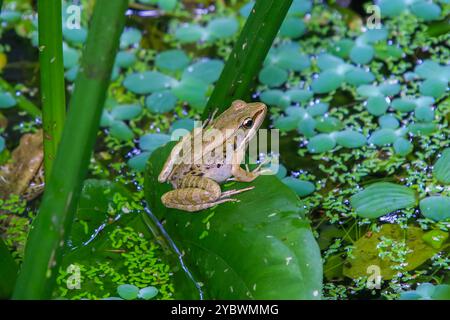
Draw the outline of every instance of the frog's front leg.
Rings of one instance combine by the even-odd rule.
[[[164,205],[169,208],[173,208],[191,212],[203,210],[225,202],[236,201],[238,199],[223,198],[219,184],[213,180],[208,178],[195,176],[187,176],[182,179],[177,189],[168,192],[162,195],[161,200]]]

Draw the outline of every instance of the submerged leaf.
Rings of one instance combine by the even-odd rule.
[[[446,184],[450,184],[450,148],[446,148],[442,153],[438,160],[436,162],[433,167],[433,176],[440,182]]]

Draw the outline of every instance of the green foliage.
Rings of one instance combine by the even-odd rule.
[[[173,146],[172,142],[164,147],[156,150],[148,162],[145,183],[146,198],[153,212],[161,219],[166,219],[165,227],[179,248],[186,253],[185,260],[197,281],[204,284],[203,289],[208,298],[221,299],[246,299],[250,298],[263,299],[316,299],[320,297],[322,272],[319,250],[295,194],[283,185],[275,176],[262,176],[253,182],[255,189],[238,195],[239,203],[228,203],[194,214],[165,208],[160,201],[161,195],[171,189],[168,185],[157,183],[157,177],[169,152]],[[247,186],[243,183],[234,183],[226,185],[224,190],[237,189]],[[272,285],[277,282],[283,290]]]

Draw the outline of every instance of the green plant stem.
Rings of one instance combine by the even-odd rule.
[[[209,100],[203,116],[205,118],[216,108],[221,112],[230,106],[232,101],[238,99],[242,99],[249,94],[253,80],[257,77],[266,56],[291,5],[292,0],[257,0],[229,57]]]
[[[0,299],[5,299],[10,297],[12,293],[17,274],[18,267],[10,253],[7,247],[0,236]]]
[[[97,0],[95,6],[88,37],[70,106],[60,145],[38,214],[34,221],[27,242],[24,259],[16,284],[13,299],[47,299],[51,297],[65,241],[70,233],[76,207],[88,166],[99,126],[100,118],[106,95],[116,54],[119,46],[119,39],[125,23],[125,12],[128,4],[128,0]]]
[[[44,157],[45,179],[48,181],[61,137],[65,118],[65,86],[63,56],[62,39],[62,9],[61,0],[38,0],[38,6],[39,52],[41,91],[44,138]]]
[[[2,78],[0,78],[0,88],[12,94],[17,102],[17,106],[21,109],[25,111],[32,116],[37,117],[42,117],[42,115],[41,111],[36,105],[26,98],[23,94],[19,95],[16,95],[17,90],[6,81]]]

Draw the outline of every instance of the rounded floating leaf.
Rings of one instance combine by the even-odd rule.
[[[288,78],[288,72],[285,70],[273,65],[269,65],[269,66],[264,67],[259,74],[259,81],[262,83],[271,87],[275,87],[280,86],[285,83]]]
[[[300,103],[304,103],[311,99],[313,96],[313,92],[307,90],[297,89],[290,89],[285,93],[290,100],[290,101]]]
[[[310,61],[308,56],[299,52],[298,47],[284,46],[280,48],[279,47],[279,51],[276,56],[276,65],[286,70],[301,71],[307,69],[310,65]]]
[[[317,121],[313,118],[311,116],[299,121],[298,126],[298,131],[308,138],[313,136],[316,134],[315,130]]]
[[[361,147],[367,143],[367,140],[365,136],[359,132],[353,130],[347,129],[336,133],[336,136],[335,134],[337,144],[347,148],[357,148]]]
[[[414,99],[410,97],[407,97],[403,98],[397,98],[393,100],[391,104],[392,108],[398,111],[405,113],[412,111],[416,108],[416,104]]]
[[[406,1],[404,0],[380,0],[379,5],[382,17],[393,17],[397,16],[403,11],[406,9]]]
[[[174,10],[177,4],[178,4],[178,0],[158,0],[158,7],[163,10],[167,12]]]
[[[390,114],[387,114],[380,117],[379,116],[378,122],[381,128],[385,128],[396,129],[398,128],[400,124],[396,117],[394,115]]]
[[[408,140],[402,137],[398,137],[400,138],[396,139],[393,145],[396,154],[397,154],[401,156],[405,156],[412,152],[413,150],[413,144]]]
[[[314,117],[318,116],[323,115],[327,112],[328,112],[329,105],[326,103],[316,103],[316,104],[308,106],[306,110],[310,115],[310,116]]]
[[[408,126],[408,131],[415,135],[429,135],[437,131],[438,129],[438,125],[433,123],[413,123]]]
[[[373,82],[375,79],[375,77],[370,71],[366,71],[362,69],[358,68],[354,68],[346,73],[345,76],[345,81],[350,84],[356,86],[362,85],[363,84],[367,84]]]
[[[202,39],[206,34],[205,30],[201,27],[197,25],[193,24],[184,24],[175,31],[175,38],[182,43],[189,43],[196,42]]]
[[[404,186],[387,182],[377,182],[369,186],[362,191],[354,195],[350,198],[350,202],[357,215],[366,218],[377,218],[397,210],[414,206],[417,202],[416,194],[414,190]]]
[[[300,180],[296,178],[292,177],[286,177],[282,179],[282,182],[295,192],[298,196],[303,197],[307,196],[315,191],[315,187],[314,184],[308,181]]]
[[[73,82],[75,81],[78,73],[78,69],[79,69],[78,65],[76,65],[65,72],[65,77],[68,81]]]
[[[64,67],[65,69],[69,69],[78,65],[80,54],[78,51],[68,46],[64,45],[63,48],[63,55]]]
[[[325,133],[328,133],[341,130],[343,126],[342,122],[337,118],[335,117],[329,116],[325,116],[318,119],[316,127],[318,131]]]
[[[336,145],[336,140],[331,135],[327,134],[318,134],[310,139],[308,143],[307,148],[310,153],[321,153],[329,151],[333,149]]]
[[[369,137],[368,142],[377,146],[383,146],[388,145],[394,143],[394,142],[397,138],[398,137],[395,131],[395,130],[387,128],[383,128],[373,132],[371,136]]]
[[[441,8],[436,4],[432,2],[426,1],[417,1],[412,4],[410,8],[414,15],[426,21],[438,20],[441,14]]]
[[[273,90],[267,90],[262,92],[260,96],[261,101],[269,105],[277,106],[283,108],[283,109],[289,106],[291,103],[290,98],[286,97],[283,91],[275,89],[271,89]]]
[[[443,73],[443,69],[441,65],[438,63],[434,61],[430,60],[425,60],[420,64],[416,66],[414,72],[422,78],[427,79],[435,78],[439,77]]]
[[[185,68],[189,64],[190,60],[184,51],[175,49],[176,50],[170,50],[164,51],[158,54],[155,59],[155,64],[158,68],[173,71],[181,70]]]
[[[320,54],[317,58],[317,63],[318,67],[322,70],[335,69],[340,65],[345,64],[345,63],[342,59],[337,57],[333,55],[324,53],[325,54]]]
[[[120,285],[117,289],[117,291],[120,297],[126,300],[133,300],[137,298],[139,293],[139,288],[133,285],[127,284],[123,284],[125,285]]]
[[[440,79],[431,78],[433,79],[428,79],[423,82],[420,86],[420,92],[422,95],[429,96],[436,98],[440,97],[444,94],[448,87],[447,85],[447,81],[444,81]]]
[[[280,165],[279,163],[277,172],[275,172],[277,178],[282,179],[287,176],[287,170],[285,166],[281,164]]]
[[[172,93],[179,99],[187,103],[194,108],[200,111],[205,107],[207,100],[206,95],[208,88],[208,84],[202,81],[195,78],[188,78],[183,80],[172,88]]]
[[[364,43],[370,43],[372,44],[387,39],[388,33],[386,29],[384,28],[375,28],[373,29],[369,29],[362,34],[359,38],[359,42],[360,41]]]
[[[297,117],[291,116],[281,116],[276,119],[275,118],[274,124],[275,128],[279,129],[280,131],[285,132],[290,131],[296,129],[298,124],[299,120]]]
[[[420,201],[420,209],[422,214],[427,218],[437,221],[441,221],[446,220],[450,218],[450,197],[444,196],[432,196],[425,198]]]
[[[437,230],[436,229],[428,231],[424,234],[422,238],[424,242],[436,249],[440,249],[449,237],[449,233],[441,230]]]
[[[223,61],[216,59],[203,59],[188,67],[183,73],[182,78],[185,79],[190,79],[194,78],[194,79],[203,81],[205,83],[210,84],[218,80],[224,66]]]
[[[143,150],[151,152],[158,148],[159,147],[164,145],[168,142],[170,141],[170,136],[165,134],[155,133],[150,133],[140,137],[139,142],[139,146],[141,150]]]
[[[366,64],[370,62],[373,58],[374,54],[374,50],[372,46],[368,45],[357,45],[352,48],[350,53],[350,57],[352,61],[358,64]]]
[[[135,118],[140,115],[142,109],[141,105],[137,104],[131,104],[129,105],[120,105],[113,108],[111,112],[111,115],[114,119],[119,120],[130,120]]]
[[[285,111],[285,112],[288,116],[293,117],[299,120],[305,119],[309,117],[307,113],[304,108],[294,106],[296,107],[288,107]]]
[[[288,11],[288,16],[296,15],[299,16],[303,15],[311,11],[312,7],[312,5],[311,1],[307,0],[294,0],[291,5]]]
[[[150,286],[139,290],[139,298],[146,300],[149,300],[155,297],[158,293],[158,289],[152,286]]]
[[[360,96],[367,97],[373,97],[382,95],[382,94],[378,87],[373,85],[362,85],[357,88],[357,92]]]
[[[416,119],[423,122],[432,122],[434,119],[434,111],[431,107],[427,106],[417,106],[415,109],[414,114]]]
[[[343,39],[338,41],[330,48],[332,53],[342,58],[346,58],[349,56],[350,52],[354,45],[354,41],[350,39]]]
[[[379,116],[385,114],[389,106],[388,102],[387,102],[385,97],[381,96],[372,96],[374,97],[369,97],[366,107],[369,113],[375,116]]]
[[[311,85],[312,90],[316,93],[328,93],[335,90],[340,87],[343,81],[344,81],[344,77],[335,70],[325,70],[315,79],[313,81]]]
[[[196,123],[195,122],[193,119],[189,119],[187,118],[185,119],[179,119],[173,122],[170,129],[170,132],[174,132],[175,130],[182,129],[189,131],[192,131],[194,128]]]
[[[152,94],[146,98],[145,103],[146,107],[151,111],[155,113],[163,113],[168,112],[174,109],[177,101],[177,97],[169,91],[165,90],[167,91],[156,92]]]
[[[116,57],[115,65],[122,68],[128,68],[132,66],[136,61],[136,57],[134,52],[126,51],[119,51]]]
[[[137,46],[139,45],[142,38],[142,34],[141,34],[140,30],[139,30],[135,28],[127,28],[122,34],[120,40],[120,47],[121,49],[125,49],[131,46]]]
[[[127,89],[136,94],[148,94],[154,92],[163,90],[172,86],[176,83],[176,80],[159,72],[153,71],[148,71],[141,73],[134,73],[127,76],[124,80],[123,84]]]
[[[386,96],[393,96],[399,93],[401,89],[401,86],[397,83],[384,83],[379,86],[379,88],[380,92]]]
[[[22,16],[20,12],[11,10],[2,10],[0,14],[0,21],[4,21],[8,23],[13,23],[17,22],[21,19],[21,15]]]
[[[133,139],[134,135],[131,129],[122,121],[114,121],[111,123],[110,130],[110,134],[114,137],[120,140],[125,141],[129,141]]]
[[[440,157],[436,162],[433,167],[433,175],[437,181],[438,181],[444,184],[450,184],[450,148],[445,148]]]
[[[218,18],[214,19],[207,24],[206,30],[210,33],[211,40],[218,39],[222,39],[230,37],[234,35],[238,30],[239,25],[235,18],[231,17],[232,18]]]
[[[299,18],[297,17],[287,17],[283,22],[280,28],[280,36],[284,37],[293,38],[293,39],[297,38],[301,36],[305,33],[306,29],[305,23]]]
[[[0,154],[5,148],[5,140],[1,135],[0,138]]]
[[[6,92],[0,92],[0,109],[5,109],[9,108],[14,107],[17,103],[15,99],[10,93]]]
[[[83,28],[76,29],[78,28],[71,29],[64,27],[62,31],[63,32],[63,36],[65,40],[73,44],[83,44],[86,42],[87,36],[87,30]]]
[[[145,169],[145,168],[147,161],[151,154],[151,152],[142,152],[142,153],[129,159],[128,164],[131,168],[139,172],[143,172]]]

